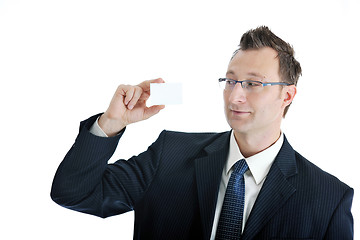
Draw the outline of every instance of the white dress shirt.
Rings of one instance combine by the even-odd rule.
[[[245,194],[244,213],[242,225],[242,231],[243,231],[247,220],[257,197],[268,173],[283,143],[284,138],[282,132],[280,137],[273,145],[259,153],[248,158],[243,157],[237,144],[233,130],[230,137],[229,153],[227,161],[223,170],[222,176],[220,184],[214,219],[211,236],[211,240],[215,239],[217,227],[223,203],[227,185],[232,171],[232,167],[239,159],[245,159],[249,169],[244,173],[245,187]]]
[[[249,169],[244,173],[245,187],[245,196],[244,213],[242,227],[242,231],[244,230],[245,224],[249,216],[253,206],[262,186],[274,160],[281,148],[284,138],[282,133],[277,141],[273,145],[259,153],[248,158],[243,157],[237,144],[233,130],[230,136],[229,154],[228,158],[224,167],[220,184],[212,230],[211,236],[211,240],[215,239],[217,227],[223,203],[227,185],[232,171],[232,167],[239,159],[245,159]],[[107,137],[106,133],[102,130],[98,124],[98,119],[90,129],[91,134],[102,137]]]
[[[100,117],[99,116],[93,125],[92,125],[90,129],[90,133],[91,133],[97,136],[102,137],[108,137],[108,136],[100,127],[98,123],[98,121]]]

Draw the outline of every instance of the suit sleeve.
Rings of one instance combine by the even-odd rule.
[[[353,188],[349,188],[345,193],[334,212],[329,225],[324,239],[332,239],[337,240],[335,239],[352,240],[353,238],[353,218],[351,212],[352,201],[354,192]]]
[[[159,163],[162,150],[163,134],[143,153],[128,160],[119,160],[113,164],[107,163],[113,154],[124,131],[114,137],[107,138],[95,136],[88,131],[99,115],[90,118],[84,121],[80,125],[80,130],[75,142],[57,169],[53,182],[51,192],[51,197],[55,202],[64,207],[74,210],[102,217],[106,217],[123,213],[134,209],[135,205],[142,197],[151,183],[156,173]]]

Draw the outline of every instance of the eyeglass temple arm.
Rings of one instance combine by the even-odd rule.
[[[263,86],[272,85],[284,85],[288,86],[293,84],[282,82],[271,82],[269,83],[263,83],[262,82]]]

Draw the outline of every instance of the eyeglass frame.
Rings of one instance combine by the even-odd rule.
[[[279,85],[288,86],[292,85],[294,84],[283,82],[265,82],[265,83],[260,81],[254,80],[243,80],[241,81],[235,80],[228,78],[219,78],[219,83],[227,81],[230,81],[235,83],[234,86],[234,88],[237,83],[241,83],[240,84],[243,89],[247,89],[243,87],[243,82],[254,82],[258,83],[262,85],[262,87],[267,86]],[[224,90],[226,90],[225,87]]]

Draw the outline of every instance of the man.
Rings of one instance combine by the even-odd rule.
[[[127,160],[120,160],[112,164],[107,164],[127,126],[157,114],[164,106],[146,107],[146,100],[150,97],[149,86],[152,82],[162,83],[162,78],[143,82],[136,86],[119,85],[106,112],[92,117],[81,123],[79,134],[74,144],[59,167],[54,179],[51,196],[54,201],[67,208],[103,217],[115,215],[135,210],[134,239],[353,239],[353,221],[351,211],[353,189],[317,167],[293,150],[280,128],[281,122],[296,94],[296,85],[301,72],[300,64],[295,60],[292,47],[274,34],[266,27],[260,27],[245,33],[242,37],[239,48],[234,54],[229,64],[226,77],[219,80],[224,88],[224,102],[225,114],[232,131],[223,133],[186,133],[163,131],[155,142],[144,152]]]

